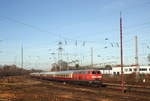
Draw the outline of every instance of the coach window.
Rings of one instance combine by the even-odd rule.
[[[87,74],[91,74],[90,70],[89,72],[88,70]]]
[[[87,74],[86,70],[85,72],[84,70],[83,74]]]

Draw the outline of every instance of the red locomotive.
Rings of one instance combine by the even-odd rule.
[[[87,83],[94,84],[92,83],[97,84],[101,84],[102,79],[102,75],[100,71],[98,70],[70,70],[72,71],[67,71],[51,72],[47,72],[33,73],[29,74],[33,77],[44,79],[53,80],[68,82],[72,82],[83,83]]]

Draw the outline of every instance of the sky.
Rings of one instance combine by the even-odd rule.
[[[93,48],[93,54],[94,64],[106,63],[110,64],[111,63],[120,64],[120,47],[118,46],[119,42],[119,25],[120,11],[122,12],[123,26],[123,37],[124,59],[124,64],[134,64],[135,50],[135,42],[134,37],[138,35],[139,56],[139,60],[140,64],[147,64],[147,56],[150,52],[150,40],[149,36],[150,30],[150,12],[149,14],[150,6],[150,0],[0,0],[0,52],[0,64],[15,64],[19,66],[21,65],[21,47],[23,44],[24,56],[24,68],[31,69],[29,68],[44,69],[50,69],[52,64],[58,60],[58,42],[62,42],[62,59],[70,62],[74,60],[79,60],[80,65],[86,65],[90,64],[91,54],[91,48]],[[53,55],[50,53],[56,53]]]

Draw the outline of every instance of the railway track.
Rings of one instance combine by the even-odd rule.
[[[150,87],[148,86],[132,85],[125,85],[125,91],[129,92],[134,91],[139,92],[143,92],[150,93]],[[108,88],[116,89],[120,89],[121,91],[121,84],[109,83],[103,83],[104,86]]]
[[[125,92],[137,92],[146,93],[150,93],[150,85],[149,87],[145,86],[135,85],[125,85]],[[117,90],[121,90],[121,85],[120,84],[110,83],[104,83],[101,85],[97,85],[93,84],[91,85],[83,84],[79,84],[78,85],[91,88],[93,87],[94,88],[105,88]],[[76,85],[78,84],[73,83],[68,83],[64,82],[66,83],[62,82],[64,83],[60,82],[63,84]],[[47,81],[48,83],[49,80],[38,79],[38,80],[43,81]],[[55,82],[59,82],[57,81],[52,81]]]
[[[58,88],[58,90],[63,91],[68,90],[66,91],[73,92],[79,92],[76,94],[79,94],[81,92],[85,94],[92,94],[98,96],[103,96],[105,98],[116,99],[115,101],[150,101],[150,96],[149,98],[150,91],[148,91],[147,94],[145,89],[143,90],[140,89],[140,91],[136,89],[135,91],[132,86],[133,85],[130,85],[128,86],[132,88],[129,91],[128,89],[126,93],[121,93],[121,88],[119,84],[104,83],[105,86],[101,87],[100,85],[80,85],[69,83],[67,83],[52,81],[40,79],[36,79],[35,77],[35,81],[36,80],[43,82],[42,85],[48,88],[52,87],[54,88]],[[122,100],[119,100],[117,99],[121,99]]]
[[[100,85],[96,85],[88,86],[90,85],[84,86],[86,85],[80,85],[69,83],[57,82],[46,80],[33,78],[27,77],[20,77],[22,78],[17,78],[16,82],[8,83],[0,83],[1,92],[0,96],[0,100],[13,101],[20,101],[21,99],[24,100],[29,101],[27,100],[38,101],[48,101],[47,99],[54,101],[150,101],[149,93],[135,92],[120,93],[120,90],[114,89],[115,86],[117,86],[118,85],[113,86],[115,84],[106,84],[108,85],[112,85],[112,87],[113,89],[110,88],[110,86],[102,87]],[[23,82],[21,81],[24,80]],[[11,100],[6,100],[9,99]]]

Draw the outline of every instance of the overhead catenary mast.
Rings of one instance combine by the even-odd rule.
[[[123,35],[122,30],[122,16],[120,11],[120,55],[121,69],[121,88],[123,93],[124,91],[124,78],[123,65],[123,41],[122,40],[123,38],[122,33]]]
[[[23,43],[21,46],[21,68],[23,68]]]
[[[62,67],[62,50],[63,52],[62,43],[60,40],[58,43],[58,61],[59,67],[59,71],[61,71]]]
[[[139,63],[138,50],[138,38],[139,37],[135,36],[135,58],[136,70],[136,77],[137,81],[139,77]]]
[[[93,69],[93,46],[91,49],[91,66]]]

